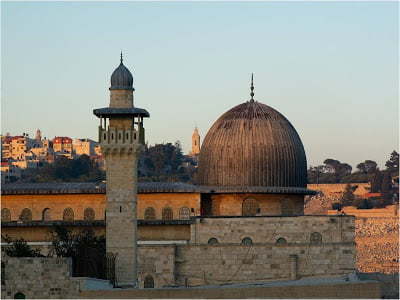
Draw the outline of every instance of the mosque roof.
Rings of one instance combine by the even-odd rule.
[[[212,126],[208,132],[201,147],[198,169],[198,181],[199,185],[226,187],[234,189],[240,188],[249,190],[258,189],[265,189],[275,191],[299,190],[299,188],[305,188],[307,183],[307,172],[306,157],[303,145],[299,136],[292,124],[280,113],[271,107],[254,100],[253,83],[251,89],[251,99],[234,107],[222,115]]]
[[[272,193],[303,194],[315,194],[315,192],[306,188],[290,187],[278,188],[280,187],[266,187],[262,186],[254,187],[211,186],[202,186],[179,182],[138,182],[138,193],[224,193]],[[8,183],[2,185],[1,195],[22,194],[106,194],[106,187],[104,182],[98,183],[74,183]]]

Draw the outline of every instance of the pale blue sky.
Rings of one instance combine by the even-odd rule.
[[[119,51],[123,49],[126,65],[134,75],[135,105],[147,109],[151,114],[145,125],[149,144],[180,140],[188,152],[193,127],[197,124],[203,138],[216,119],[228,109],[249,99],[249,82],[251,71],[255,74],[255,99],[281,111],[292,123],[301,137],[306,150],[309,165],[321,164],[325,158],[334,158],[354,165],[366,159],[376,160],[382,166],[393,149],[398,149],[398,3],[344,2],[249,2],[245,3],[225,2],[146,3],[142,2],[79,2],[9,3],[2,2],[2,67],[2,133],[19,134],[26,131],[32,135],[39,127],[45,136],[52,138],[56,135],[96,139],[98,122],[91,109],[107,106],[109,97],[109,77],[119,62]]]

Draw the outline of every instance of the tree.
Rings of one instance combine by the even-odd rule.
[[[391,173],[392,174],[398,174],[399,172],[399,152],[398,154],[395,150],[391,153],[390,158],[385,164],[386,168],[387,166],[387,171]]]
[[[75,159],[69,159],[65,157],[59,157],[51,164],[46,162],[42,167],[32,170],[27,168],[23,173],[23,181],[26,182],[97,182],[105,179],[105,175],[104,171],[100,170],[97,164],[86,155],[82,155]]]
[[[336,173],[338,172],[338,168],[340,164],[340,161],[332,159],[327,159],[323,162],[325,165],[325,170],[329,173]]]
[[[105,238],[104,236],[95,236],[93,229],[86,229],[78,232],[74,232],[62,226],[56,226],[52,232],[52,237],[53,255],[54,253],[59,257],[72,257],[72,270],[73,276],[80,276],[106,279],[107,277],[106,249]]]
[[[52,245],[56,256],[61,257],[70,257],[74,258],[78,257],[81,253],[85,252],[88,248],[95,249],[105,253],[106,249],[105,244],[105,236],[95,236],[93,229],[86,229],[78,232],[74,232],[66,227],[60,226],[55,226],[51,232],[52,236]]]
[[[157,144],[153,146],[147,147],[141,156],[139,162],[139,181],[158,181],[175,182],[180,181],[187,182],[193,181],[193,177],[195,170],[194,166],[195,162],[191,159],[183,155],[179,140],[175,143]]]
[[[355,199],[352,186],[349,184],[347,184],[345,188],[345,190],[342,196],[341,201],[342,206],[351,206],[353,203]]]
[[[390,204],[393,196],[392,189],[391,176],[389,172],[384,172],[384,173],[382,181],[381,190],[383,201],[384,206]]]
[[[360,172],[368,174],[369,173],[374,173],[377,169],[377,163],[374,161],[370,160],[366,160],[362,163],[359,163],[357,166],[357,170],[358,168]]]
[[[351,174],[352,168],[349,164],[345,163],[341,163],[340,161],[332,159],[326,159],[324,162],[325,166],[325,170],[329,173],[334,175],[335,181],[334,179],[334,183],[336,183],[340,182],[343,177],[347,175]]]
[[[381,191],[381,190],[383,175],[381,171],[377,170],[374,174],[372,178],[371,179],[371,185],[370,192],[372,193],[376,193]]]
[[[40,253],[40,250],[36,249],[32,249],[23,238],[14,240],[8,236],[2,236],[2,240],[12,245],[5,247],[5,254],[11,257],[43,257],[45,256]]]

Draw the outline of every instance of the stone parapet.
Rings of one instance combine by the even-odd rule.
[[[4,267],[2,278],[2,299],[14,299],[17,293],[22,293],[28,299],[36,298],[37,299],[67,299],[78,298],[79,292],[79,282],[71,279],[71,258],[30,258],[10,257],[4,256],[2,259],[2,267]]]

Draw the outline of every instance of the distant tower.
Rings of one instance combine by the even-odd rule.
[[[41,141],[42,139],[41,133],[40,129],[37,129],[35,137],[36,142],[37,141]]]
[[[123,65],[122,54],[120,64],[111,76],[110,99],[110,106],[105,108],[94,109],[93,113],[100,118],[99,135],[99,141],[106,163],[106,195],[107,199],[106,210],[106,251],[117,254],[116,267],[116,275],[119,286],[133,287],[137,285],[137,167],[138,157],[144,143],[143,117],[150,117],[146,110],[134,107],[133,98],[133,78],[131,72]]]
[[[192,146],[191,155],[193,155],[194,156],[199,154],[200,152],[200,137],[197,126],[196,126],[192,135]]]

